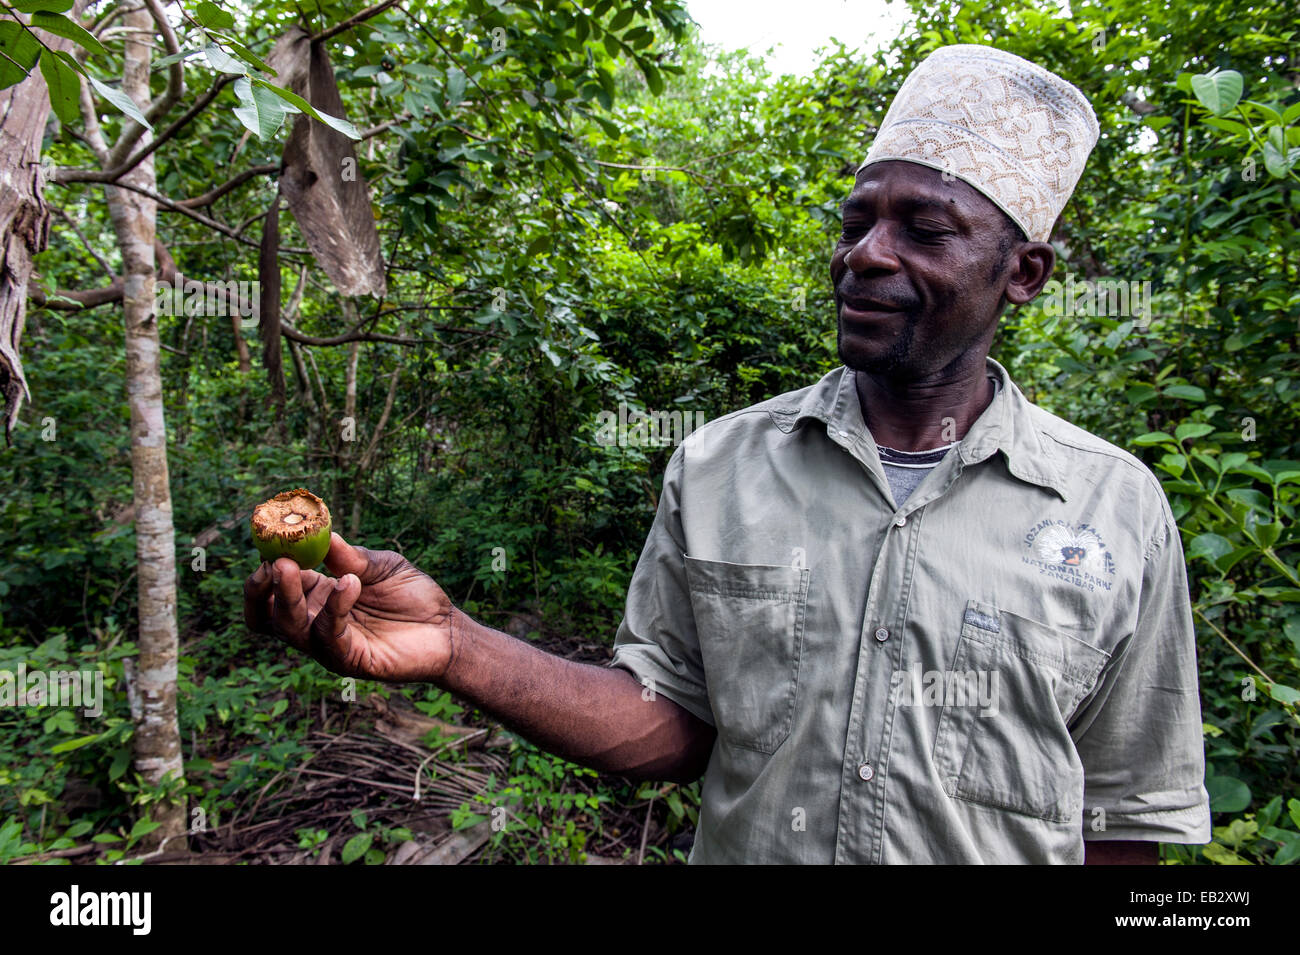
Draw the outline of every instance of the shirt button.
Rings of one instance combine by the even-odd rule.
[[[847,431],[843,430],[838,430],[837,432],[838,436],[843,437],[847,437],[848,435]]]
[[[874,776],[874,770],[868,763],[862,763],[858,768],[858,776],[864,781],[870,781]]]
[[[905,526],[906,522],[906,516],[900,516],[895,519],[894,523],[896,527],[901,527]]]
[[[889,639],[889,631],[885,628],[880,628],[875,631],[874,635],[876,640],[883,643]]]

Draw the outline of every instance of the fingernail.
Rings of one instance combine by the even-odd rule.
[[[335,580],[334,589],[336,592],[340,592],[346,588],[346,580],[343,578],[339,578]]]

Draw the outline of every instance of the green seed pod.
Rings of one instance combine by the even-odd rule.
[[[330,512],[322,499],[305,489],[299,488],[279,494],[255,508],[250,522],[253,541],[263,561],[273,561],[283,556],[291,557],[302,569],[312,569],[321,563],[329,549],[332,528]]]

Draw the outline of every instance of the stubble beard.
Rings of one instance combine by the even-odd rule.
[[[913,371],[914,358],[912,354],[916,328],[919,323],[919,317],[914,310],[904,310],[904,326],[887,351],[881,355],[866,355],[846,349],[843,319],[840,314],[840,306],[837,299],[837,353],[842,363],[853,370],[869,374],[893,377]]]

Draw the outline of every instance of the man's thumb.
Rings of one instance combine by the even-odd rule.
[[[325,565],[333,575],[340,578],[349,573],[354,574],[360,579],[368,568],[370,562],[364,550],[347,543],[339,533],[332,532],[330,542],[330,547],[325,557]]]

